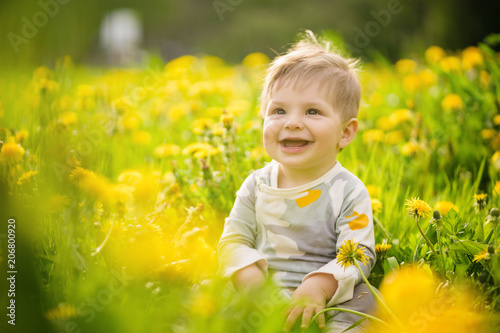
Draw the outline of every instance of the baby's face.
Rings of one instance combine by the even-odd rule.
[[[340,112],[334,109],[331,98],[324,89],[320,89],[319,85],[313,82],[312,84],[298,84],[295,90],[293,84],[283,85],[277,85],[264,112],[264,121],[263,136],[264,146],[270,157],[277,161],[285,168],[296,171],[301,171],[320,176],[328,171],[335,164],[337,155],[340,149],[344,147],[342,140],[343,128]]]

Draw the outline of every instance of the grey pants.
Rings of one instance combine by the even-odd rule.
[[[369,314],[373,314],[375,311],[376,302],[374,297],[365,283],[357,285],[354,289],[353,298],[350,300],[335,306],[336,307],[349,309]],[[340,333],[362,318],[361,316],[341,311],[330,311],[326,313],[326,325],[324,332],[327,333]],[[369,324],[369,319],[367,319],[359,325],[347,332],[350,333],[361,333],[366,332],[366,328]]]

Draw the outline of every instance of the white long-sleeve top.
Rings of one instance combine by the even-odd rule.
[[[331,306],[352,299],[353,289],[362,279],[356,267],[352,266],[345,269],[337,263],[336,254],[343,242],[351,239],[366,248],[364,253],[369,257],[369,263],[365,266],[361,264],[364,274],[368,275],[375,262],[375,245],[371,201],[365,186],[359,179],[337,162],[334,167],[318,179],[298,187],[282,189],[277,187],[277,180],[279,164],[274,161],[254,172],[245,180],[237,194],[237,198],[231,211],[225,222],[224,230],[218,245],[220,272],[224,277],[230,277],[237,271],[254,263],[266,274],[270,274],[283,287],[296,289],[303,280],[316,273],[325,273],[332,274],[338,282],[338,289],[326,306]]]

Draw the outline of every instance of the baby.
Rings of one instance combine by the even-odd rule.
[[[326,307],[338,306],[363,312],[370,311],[374,301],[356,268],[352,266],[345,269],[337,262],[336,255],[339,248],[346,240],[352,240],[364,248],[370,262],[365,266],[361,264],[364,274],[368,275],[375,262],[373,221],[370,197],[363,183],[337,161],[337,154],[353,140],[358,129],[357,115],[360,103],[361,89],[357,77],[356,62],[331,51],[327,42],[319,42],[311,32],[307,31],[306,36],[287,53],[274,59],[268,70],[261,98],[261,114],[264,119],[263,132],[264,148],[273,161],[253,173],[245,180],[237,194],[237,198],[226,222],[218,247],[221,275],[230,278],[237,289],[247,289],[259,286],[268,276],[293,294],[284,329],[288,332],[301,316],[301,328],[307,327],[312,317]],[[323,314],[318,317],[318,326],[328,332],[341,332],[361,318],[345,312],[328,312],[326,321]],[[363,331],[362,324],[349,332]]]

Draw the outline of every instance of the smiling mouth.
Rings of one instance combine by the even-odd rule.
[[[310,142],[311,141],[303,140],[283,140],[281,143],[284,147],[289,148],[298,148],[307,146]]]

